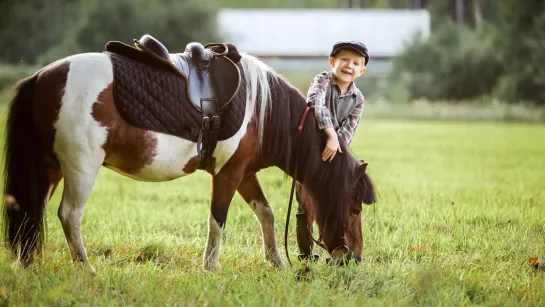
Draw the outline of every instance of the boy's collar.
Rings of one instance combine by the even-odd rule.
[[[355,84],[354,81],[351,81],[348,87],[348,89],[345,95],[353,95],[354,93]],[[336,76],[334,75],[332,70],[331,70],[327,73],[329,73],[331,80],[332,85],[334,85],[340,88],[337,83]]]

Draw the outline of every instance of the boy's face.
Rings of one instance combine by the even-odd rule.
[[[329,57],[329,63],[332,69],[333,73],[337,79],[337,83],[346,85],[353,81],[362,75],[366,72],[365,61],[364,57],[350,50],[342,50],[333,57]]]

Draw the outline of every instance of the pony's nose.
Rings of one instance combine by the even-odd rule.
[[[361,256],[357,256],[355,257],[354,258],[356,263],[358,264],[362,261],[362,257]]]

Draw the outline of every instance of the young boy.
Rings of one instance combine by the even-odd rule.
[[[321,154],[323,162],[331,162],[337,153],[342,153],[340,142],[344,143],[347,148],[351,142],[361,117],[364,105],[364,97],[353,81],[366,72],[366,66],[369,60],[368,50],[363,43],[355,41],[343,41],[335,44],[332,49],[328,60],[332,70],[322,72],[315,77],[309,89],[306,100],[314,112],[318,128],[325,133],[327,137],[326,145]],[[314,243],[309,236],[309,229],[311,225],[301,199],[301,186],[297,183],[297,199],[299,206],[297,214],[297,238],[300,251],[300,258],[307,258],[311,253]]]

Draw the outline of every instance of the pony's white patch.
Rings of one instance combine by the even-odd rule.
[[[216,221],[210,212],[208,222],[208,230],[206,246],[205,250],[203,254],[203,269],[211,269],[215,268],[219,266],[219,252],[220,246],[223,230]]]
[[[252,116],[248,114],[248,106],[247,104],[245,117],[242,124],[241,128],[230,138],[226,140],[222,141],[218,141],[213,156],[215,159],[215,173],[217,174],[221,169],[234,154],[239,145],[242,138],[246,133],[249,120]]]
[[[92,116],[92,106],[97,100],[98,96],[113,80],[113,73],[108,55],[97,53],[88,53],[69,57],[70,69],[66,90],[58,121],[55,125],[58,133],[54,148],[72,155],[71,159],[77,160],[80,152],[90,151],[104,154],[103,146],[107,138],[107,128],[100,125]],[[246,81],[246,108],[243,122],[239,131],[229,139],[218,142],[213,156],[216,163],[215,173],[218,173],[234,154],[247,130],[247,126],[254,115],[258,117],[258,131],[261,143],[266,111],[270,102],[270,89],[266,75],[272,71],[267,65],[255,57],[242,53],[241,63]],[[138,174],[130,175],[131,178],[149,181],[161,181],[173,179],[187,175],[183,170],[192,157],[197,156],[196,143],[166,134],[150,132],[157,141],[157,145],[152,163],[144,167]],[[260,114],[256,114],[256,101],[261,102]],[[81,142],[72,142],[78,138]],[[258,87],[261,91],[258,98]],[[84,92],[81,88],[88,88]]]
[[[69,63],[69,69],[57,121],[53,124],[56,130],[54,145],[54,151],[58,157],[64,177],[64,189],[61,203],[58,213],[72,257],[75,261],[87,261],[87,256],[81,236],[80,229],[84,208],[92,189],[97,174],[104,160],[105,154],[103,146],[107,138],[107,130],[92,117],[92,108],[99,95],[113,80],[113,74],[108,56],[100,53],[88,53],[71,56],[66,59]],[[94,272],[93,268],[89,263],[89,269]]]
[[[219,141],[213,156],[216,160],[216,166],[215,173],[218,173],[221,169],[233,155],[238,147],[242,138],[246,133],[248,124],[254,115],[258,117],[258,128],[259,143],[261,144],[266,111],[269,106],[271,98],[271,94],[267,76],[268,73],[272,72],[271,68],[257,58],[247,54],[241,53],[242,57],[240,61],[246,82],[246,103],[245,116],[241,127],[237,133],[230,138],[223,141]],[[261,104],[259,109],[261,110],[260,114],[256,114],[256,102],[258,99]],[[257,94],[258,86],[260,90],[260,94],[259,99]]]
[[[156,156],[154,158],[151,164],[145,166],[135,177],[142,180],[151,181],[161,181],[173,179],[187,175],[183,170],[186,165],[192,157],[197,156],[197,148],[196,143],[180,138],[171,135],[153,132],[152,134],[157,141],[157,145],[155,151]]]
[[[82,159],[93,157],[104,157],[104,151],[102,147],[107,140],[107,130],[92,117],[92,107],[99,95],[113,80],[113,74],[110,61],[107,55],[99,53],[87,53],[71,56],[66,59],[70,64],[64,93],[57,121],[54,125],[56,132],[54,146],[54,150],[57,154],[62,155],[66,163],[75,167],[87,164]]]

